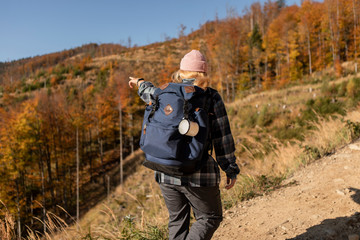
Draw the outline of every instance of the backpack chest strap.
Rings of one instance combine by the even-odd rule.
[[[184,99],[183,111],[184,119],[188,119],[189,115],[189,105],[188,101]]]

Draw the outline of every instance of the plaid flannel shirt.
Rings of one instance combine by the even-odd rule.
[[[197,187],[216,186],[220,184],[220,176],[219,165],[229,178],[235,178],[240,171],[238,166],[236,163],[236,158],[234,154],[235,150],[235,146],[228,119],[226,109],[221,97],[217,91],[210,89],[212,97],[213,111],[214,115],[211,126],[211,135],[216,156],[216,162],[210,154],[207,162],[204,164],[200,170],[192,174],[184,176],[172,176],[159,172],[155,171],[155,178],[157,182],[161,183],[185,186]],[[145,82],[140,83],[138,93],[141,99],[147,103],[154,100],[153,94],[156,88],[151,82]],[[194,81],[189,79],[184,79],[183,83],[191,83]]]

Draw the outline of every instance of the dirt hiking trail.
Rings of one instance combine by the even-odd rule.
[[[239,239],[250,240],[284,239],[299,240],[307,239],[312,240],[321,239],[352,240],[359,239],[360,231],[360,140],[359,140],[339,150],[334,154],[323,158],[295,172],[284,184],[291,183],[287,186],[266,195],[243,202],[225,212],[223,221],[213,238],[217,240],[231,239],[235,240]]]

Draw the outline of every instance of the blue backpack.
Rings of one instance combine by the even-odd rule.
[[[190,84],[168,83],[155,90],[154,96],[155,102],[151,102],[146,106],[142,128],[140,142],[140,146],[145,154],[146,161],[142,164],[151,169],[175,176],[180,176],[190,174],[198,170],[208,158],[208,151],[212,147],[210,134],[210,130],[211,121],[209,111],[211,105],[211,91],[216,91],[210,88],[206,90]],[[188,136],[179,132],[179,123],[185,119],[198,125],[198,133],[194,136]]]

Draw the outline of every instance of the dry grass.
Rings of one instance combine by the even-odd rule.
[[[243,169],[252,175],[285,175],[295,170],[300,166],[308,163],[313,160],[313,157],[309,155],[308,149],[309,145],[313,151],[318,150],[318,156],[320,157],[333,152],[338,148],[344,146],[352,141],[350,130],[346,126],[346,120],[358,121],[360,114],[357,110],[349,113],[345,118],[338,116],[327,119],[321,119],[317,122],[313,123],[315,130],[313,130],[308,134],[303,142],[295,141],[284,143],[278,141],[272,137],[273,151],[263,159],[255,158]],[[254,151],[261,152],[265,152],[264,146],[251,137],[247,137],[248,141],[251,141],[252,145],[257,147],[254,149],[247,149],[248,154],[254,155]]]
[[[0,239],[5,240],[9,240],[13,239],[14,233],[15,222],[13,216],[11,215],[6,207],[0,199],[0,203],[5,207],[5,211],[1,210],[1,215],[4,218],[0,219]]]
[[[52,235],[52,239],[56,240],[69,239],[80,239],[85,236],[90,236],[96,239],[135,239],[142,238],[137,235],[146,235],[150,228],[154,226],[158,226],[165,229],[168,215],[166,207],[162,198],[160,190],[157,184],[154,180],[154,176],[153,171],[140,167],[135,172],[137,173],[132,175],[125,181],[124,186],[118,187],[111,195],[108,199],[99,204],[85,215],[78,224],[78,227],[74,226],[64,229],[71,238],[64,238],[63,231],[57,234]],[[128,238],[130,234],[137,234],[132,238]],[[133,233],[127,232],[127,229],[132,229]]]
[[[122,186],[117,187],[108,198],[100,203],[88,212],[82,218],[79,222],[65,229],[61,229],[60,233],[53,234],[51,239],[57,240],[68,239],[80,239],[86,236],[90,239],[138,239],[140,235],[146,235],[149,230],[149,226],[165,226],[167,223],[167,210],[161,197],[160,190],[154,180],[154,175],[152,171],[143,167],[139,167],[133,170],[133,174],[128,177]],[[141,151],[137,151],[132,157],[134,161],[140,162],[144,157]],[[133,233],[126,231],[131,228]],[[136,234],[130,238],[130,234]],[[67,236],[63,235],[66,230]]]

